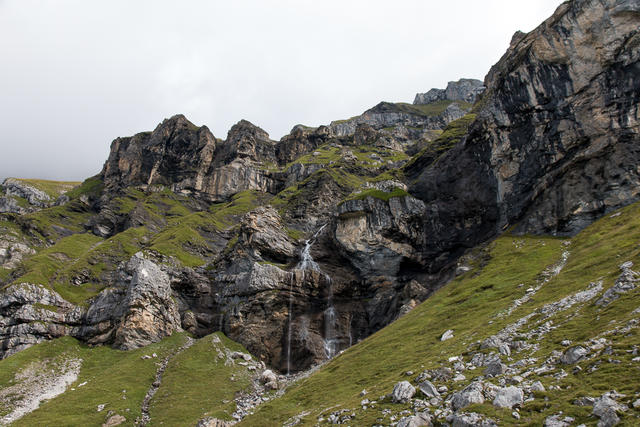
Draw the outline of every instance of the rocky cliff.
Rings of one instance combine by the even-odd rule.
[[[486,90],[476,107],[478,114],[461,143],[425,168],[407,167],[407,176],[414,180],[409,191],[426,203],[423,234],[427,237],[425,257],[432,258],[447,252],[455,254],[514,225],[517,232],[573,235],[602,214],[639,199],[638,105],[640,86],[638,79],[639,5],[633,1],[573,1],[561,5],[551,18],[529,34],[516,33],[507,52],[490,71],[485,80]]]
[[[482,81],[473,79],[461,79],[456,82],[449,82],[446,89],[441,89],[433,88],[425,93],[417,93],[413,103],[417,105],[420,104],[429,104],[438,101],[462,101],[470,103],[474,103],[479,95],[481,95],[485,88]]]
[[[299,125],[279,141],[272,141],[265,131],[244,120],[232,127],[225,140],[216,139],[205,126],[197,127],[180,114],[164,121],[152,131],[114,140],[102,172],[68,194],[64,204],[37,211],[2,216],[0,248],[19,248],[3,254],[0,339],[4,356],[46,339],[70,334],[92,344],[104,343],[127,349],[143,346],[184,329],[198,336],[221,330],[280,372],[293,372],[328,359],[410,311],[443,284],[466,270],[465,251],[510,229],[517,233],[574,234],[601,215],[639,199],[638,98],[639,7],[634,1],[573,1],[561,5],[553,16],[529,34],[517,33],[504,57],[490,70],[483,85],[467,79],[417,98],[417,104],[381,103],[360,116],[314,128]]]

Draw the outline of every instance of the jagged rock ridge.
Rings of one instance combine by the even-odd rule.
[[[448,100],[451,101],[464,101],[470,103],[474,103],[479,95],[481,95],[485,88],[482,81],[473,79],[461,79],[456,82],[449,82],[446,89],[440,89],[434,88],[425,93],[420,93],[416,94],[413,104],[429,104],[438,101]]]

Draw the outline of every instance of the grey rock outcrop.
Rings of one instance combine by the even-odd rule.
[[[479,95],[483,92],[485,88],[482,81],[474,79],[464,79],[448,82],[446,89],[438,89],[434,88],[425,93],[420,93],[416,94],[413,104],[429,104],[434,102],[446,100],[455,101],[462,101],[470,103],[474,103]]]
[[[45,192],[21,180],[13,178],[6,178],[0,185],[0,213],[11,213],[22,214],[36,211],[54,205],[55,201]]]
[[[397,403],[405,403],[409,401],[415,394],[416,390],[408,381],[401,381],[396,384],[393,389],[391,396],[392,402]]]
[[[415,415],[403,418],[398,422],[397,427],[415,427],[432,426],[430,414],[422,412]]]
[[[457,103],[452,103],[439,112],[426,114],[418,109],[410,108],[406,105],[387,102],[382,102],[362,114],[351,119],[331,122],[328,127],[333,135],[337,137],[342,137],[356,134],[358,127],[364,125],[370,126],[376,130],[381,130],[385,128],[400,126],[406,130],[408,128],[419,128],[423,130],[438,130],[443,129],[446,125],[452,121],[460,118],[468,112],[468,109],[462,109]]]
[[[131,276],[124,279],[127,291],[123,301],[119,306],[123,311],[120,323],[114,333],[114,346],[126,350],[145,346],[181,330],[181,322],[176,304],[173,300],[169,277],[160,267],[140,254],[135,254],[128,263],[125,271]],[[97,301],[89,310],[88,316],[101,309]]]
[[[419,200],[408,195],[398,197],[392,197],[387,201],[374,197],[350,200],[343,203],[338,207],[338,220],[335,233],[335,238],[345,252],[349,254],[351,261],[363,276],[385,276],[392,277],[396,276],[400,268],[400,264],[405,260],[410,260],[416,263],[421,262],[414,248],[419,245],[421,237],[419,233],[419,220],[424,210],[424,204]]]
[[[84,314],[83,310],[63,299],[59,294],[40,285],[29,283],[21,283],[3,289],[0,295],[0,353],[5,357],[43,341],[67,335],[73,335],[78,332]]]
[[[461,142],[424,170],[407,170],[409,179],[415,180],[408,191],[425,202],[423,256],[428,259],[441,259],[430,266],[431,270],[439,270],[464,250],[499,233],[510,225],[518,224],[514,231],[568,235],[574,234],[603,214],[640,199],[640,172],[636,166],[640,160],[640,138],[637,106],[640,100],[640,86],[636,77],[640,52],[633,47],[637,43],[640,18],[634,1],[568,1],[561,5],[551,18],[513,44],[485,78],[486,91],[476,119]]]
[[[25,199],[32,205],[39,207],[47,207],[52,201],[49,195],[42,191],[17,179],[11,178],[6,178],[2,184],[2,186],[7,196],[14,195]]]
[[[275,161],[275,142],[270,140],[267,133],[244,119],[232,127],[225,141],[219,143],[206,126],[198,127],[194,125],[181,115],[176,115],[158,125],[153,132],[139,133],[132,137],[118,138],[112,142],[110,155],[101,172],[107,191],[113,192],[129,186],[136,186],[144,188],[155,185],[169,186],[173,191],[188,193],[196,193],[210,200],[218,200],[225,199],[238,192],[249,189],[271,192],[281,183],[256,163]]]
[[[493,405],[502,408],[512,408],[517,405],[522,405],[524,400],[524,394],[522,389],[513,385],[508,387],[500,388],[497,390],[495,399],[493,401]]]
[[[16,236],[6,233],[0,237],[0,267],[7,269],[17,268],[24,257],[34,254],[35,250],[25,242],[20,239]]]
[[[472,404],[480,404],[484,403],[483,388],[484,390],[483,384],[477,381],[470,384],[462,390],[458,392],[454,393],[451,399],[451,405],[454,411],[464,408]]]
[[[628,409],[626,406],[619,403],[614,399],[610,397],[606,393],[594,402],[592,414],[599,418],[598,427],[611,427],[618,424],[621,420],[618,416],[618,412],[623,412]]]
[[[576,346],[568,349],[564,352],[560,358],[560,361],[565,364],[574,364],[578,362],[588,355],[589,351],[585,348],[581,346]]]
[[[119,278],[114,287],[105,289],[93,299],[85,314],[82,328],[75,334],[93,344],[104,343],[111,343],[117,348],[126,350],[142,347],[160,340],[176,331],[181,331],[181,321],[177,305],[174,300],[169,277],[156,263],[144,257],[141,253],[137,253],[124,265],[118,271]]]
[[[632,270],[633,264],[630,260],[620,265],[621,273],[612,287],[606,290],[601,298],[597,300],[595,304],[599,306],[606,306],[620,297],[620,295],[624,294],[635,288],[638,281],[640,281],[640,275],[636,272]]]

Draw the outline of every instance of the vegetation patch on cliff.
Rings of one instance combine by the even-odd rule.
[[[431,141],[415,155],[402,168],[410,174],[415,170],[421,170],[425,167],[434,162],[443,154],[455,146],[466,134],[470,125],[476,119],[476,114],[468,114],[463,117],[450,123],[444,130],[435,140]]]

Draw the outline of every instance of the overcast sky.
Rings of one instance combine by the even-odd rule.
[[[0,178],[9,176],[80,180],[99,172],[114,138],[153,129],[162,119],[181,112],[197,125],[207,125],[218,138],[225,138],[229,128],[243,117],[266,130],[276,140],[298,123],[315,126],[358,114],[383,100],[412,102],[415,93],[446,86],[448,81],[465,77],[483,79],[492,64],[504,53],[515,30],[530,31],[554,12],[560,0],[393,0],[294,0],[176,1],[0,0]]]

